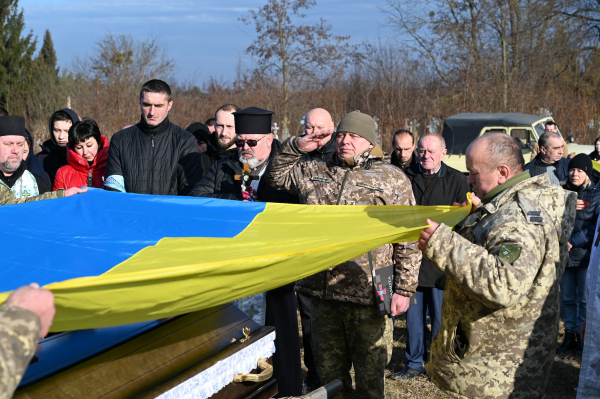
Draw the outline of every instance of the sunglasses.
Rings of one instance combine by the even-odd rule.
[[[257,140],[235,140],[235,144],[237,148],[238,147],[242,148],[246,143],[249,147],[253,147],[257,146],[258,142],[265,138],[267,136],[263,136],[261,139]]]

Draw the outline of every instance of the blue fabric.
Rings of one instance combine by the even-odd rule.
[[[91,188],[87,193],[65,198],[40,201],[16,205],[7,205],[0,207],[0,217],[3,223],[1,236],[4,249],[0,254],[0,293],[35,281],[41,285],[79,277],[100,275],[148,246],[154,245],[161,239],[167,237],[234,237],[246,228],[256,215],[264,210],[266,203],[252,203],[205,198],[124,194]],[[69,251],[59,252],[61,247],[69,247]],[[76,270],[67,265],[77,265]]]
[[[561,297],[561,316],[564,322],[565,333],[579,333],[581,327],[586,318],[586,281],[587,267],[570,267],[566,268],[560,283]]]
[[[441,324],[442,314],[442,306],[444,291],[431,287],[418,287],[415,294],[417,298],[417,303],[409,307],[407,311],[407,337],[406,352],[407,366],[416,370],[425,371],[424,365],[428,358],[425,335],[426,329],[426,314],[428,309],[431,320],[432,328],[431,334],[433,339],[439,330]]]

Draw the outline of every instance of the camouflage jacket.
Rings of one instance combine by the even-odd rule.
[[[457,398],[504,398],[535,399],[543,397],[546,384],[554,358],[559,322],[559,283],[568,258],[567,243],[575,221],[576,195],[551,184],[546,174],[517,182],[477,209],[466,219],[459,234],[442,224],[430,238],[424,255],[447,276],[447,281],[442,310],[442,325],[432,344],[430,361],[426,364],[427,374],[438,387]]]
[[[21,199],[17,199],[14,194],[7,186],[0,184],[0,205],[7,205],[18,204],[35,201],[48,199],[61,198],[65,196],[65,190],[60,189],[56,191],[52,192],[48,192],[34,197],[25,198]]]
[[[318,160],[299,162],[304,153],[296,146],[297,138],[293,137],[284,142],[265,175],[274,187],[286,190],[299,196],[301,201],[306,204],[335,205],[415,205],[415,201],[410,183],[403,172],[394,166],[383,162],[368,151],[352,160],[352,166],[336,157],[328,163]],[[297,291],[320,298],[369,305],[375,303],[368,253],[323,272],[301,280],[296,287]],[[421,255],[417,248],[417,242],[410,242],[379,247],[371,252],[374,270],[391,265],[393,256],[396,262],[395,271],[395,293],[408,297],[416,291]]]
[[[11,398],[34,354],[38,342],[41,329],[41,322],[38,315],[28,310],[5,304],[0,307],[0,399]]]

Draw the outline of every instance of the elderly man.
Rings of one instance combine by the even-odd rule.
[[[173,105],[170,86],[160,80],[150,80],[142,86],[139,96],[141,119],[139,123],[124,129],[114,134],[111,140],[106,167],[106,176],[104,186],[105,190],[143,194],[166,195],[186,195],[207,172],[211,165],[206,154],[199,154],[197,142],[193,135],[169,121],[169,112]]]
[[[560,182],[568,177],[568,170],[569,158],[563,158],[563,139],[558,133],[552,132],[545,132],[540,137],[538,141],[540,152],[536,157],[525,166],[525,170],[529,171],[530,175],[533,177],[543,174],[547,174],[552,184],[560,185]]]
[[[87,191],[79,188],[72,188],[68,190],[58,190],[54,192],[47,190],[42,191],[44,186],[42,179],[26,170],[25,161],[23,161],[23,153],[25,142],[25,118],[18,116],[5,116],[0,118],[0,205],[8,205],[47,199],[60,198]]]
[[[0,308],[0,398],[10,398],[19,384],[23,375],[35,353],[39,339],[46,336],[52,323],[55,311],[53,294],[48,290],[39,288],[38,284],[32,283],[31,285],[22,287],[14,291]]]
[[[408,380],[425,373],[425,363],[428,359],[426,340],[427,325],[426,318],[427,308],[431,319],[431,338],[435,338],[441,324],[445,279],[444,275],[431,262],[423,258],[419,272],[419,283],[415,295],[416,305],[411,306],[407,312],[407,335],[406,354],[407,364],[405,368],[391,377],[397,380]],[[417,150],[420,161],[404,171],[411,182],[417,205],[451,205],[456,202],[461,203],[465,201],[469,188],[466,176],[458,170],[449,167],[442,161],[446,154],[446,146],[444,138],[437,134],[427,134],[418,141]]]
[[[318,143],[318,148],[306,155],[308,159],[317,159],[328,162],[332,160],[336,153],[336,149],[335,140],[332,138],[335,126],[330,113],[326,110],[321,108],[315,108],[307,113],[304,118],[304,135],[311,135],[317,132],[329,132],[330,134],[326,136]]]
[[[190,195],[234,200],[289,203],[298,203],[298,197],[273,187],[264,177],[264,173],[280,145],[271,132],[271,117],[273,112],[254,107],[232,113],[237,134],[234,143],[238,150],[235,155],[219,160],[213,165],[208,174],[192,191]],[[275,326],[277,333],[275,344],[276,351],[273,358],[274,364],[274,375],[278,382],[280,396],[300,395],[302,391],[302,383],[296,299],[293,290],[293,283],[274,290],[236,301],[236,305],[260,324]]]
[[[431,347],[432,355],[426,366],[428,376],[440,388],[455,397],[536,399],[543,397],[555,353],[559,322],[559,282],[568,258],[568,241],[575,222],[576,194],[551,184],[546,173],[532,178],[523,168],[524,162],[519,144],[504,133],[490,133],[482,136],[471,144],[465,154],[469,180],[482,204],[472,212],[459,232],[453,232],[448,226],[428,220],[429,227],[421,232],[419,246],[425,257],[447,276],[442,316],[442,326]]]
[[[393,135],[392,140],[393,151],[391,157],[391,163],[406,172],[408,168],[419,163],[415,151],[415,141],[413,133],[405,129],[397,130]]]
[[[9,189],[17,199],[24,199],[52,191],[50,183],[41,176],[31,173],[27,168],[27,164],[23,159],[23,152],[25,147],[27,134],[25,127],[25,122],[24,118],[17,116],[4,116],[0,121],[0,183]]]
[[[549,132],[559,134],[558,128],[557,124],[553,121],[548,121],[545,125],[544,132]],[[530,161],[533,161],[540,152],[540,147],[538,143],[535,143],[530,156]],[[567,144],[563,139],[563,157],[567,157],[572,158],[576,153],[569,153]]]
[[[343,398],[384,398],[384,369],[391,357],[393,328],[391,318],[378,315],[372,275],[389,266],[395,270],[391,308],[391,315],[398,315],[408,310],[410,297],[416,290],[421,257],[416,247],[416,242],[380,247],[366,254],[300,281],[295,290],[311,297],[313,350],[319,377],[323,385],[339,378],[344,384]],[[304,155],[317,149],[322,139],[331,133],[326,131],[287,140],[273,160],[266,177],[275,187],[284,189],[300,197],[306,204],[339,205],[415,205],[409,181],[399,169],[383,162],[383,153],[376,141],[376,126],[372,117],[355,110],[344,117],[338,126],[336,138],[337,155],[331,163],[318,160],[301,161]],[[355,371],[356,392],[352,392],[351,366]]]

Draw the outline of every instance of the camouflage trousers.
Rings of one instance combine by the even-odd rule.
[[[362,305],[329,300],[323,300],[311,297],[312,317],[311,323],[312,333],[312,342],[315,364],[321,383],[324,385],[338,378],[344,385],[344,392],[335,398],[352,399],[384,399],[384,378],[385,368],[391,359],[392,350],[393,327],[391,318],[377,316],[375,306]],[[354,365],[356,391],[352,391],[352,379],[349,371]]]

